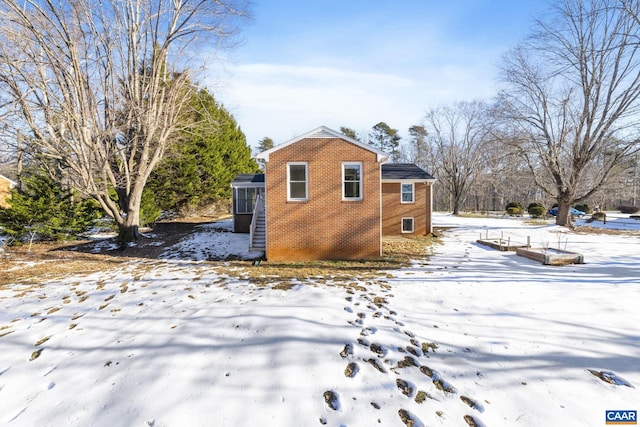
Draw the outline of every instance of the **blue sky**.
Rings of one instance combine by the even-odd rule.
[[[247,136],[248,143],[254,147],[262,137],[268,136],[280,143],[322,125],[337,129],[346,125],[365,135],[381,120],[405,135],[410,126],[421,122],[426,110],[439,104],[490,98],[496,93],[496,81],[501,55],[529,33],[535,19],[548,9],[546,0],[386,0],[256,0],[252,11],[253,19],[242,30],[243,43],[225,56],[224,66],[212,68],[203,82],[213,90],[217,97],[233,114]]]

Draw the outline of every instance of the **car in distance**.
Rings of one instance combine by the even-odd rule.
[[[586,213],[572,207],[570,209],[570,215],[572,216],[581,217],[585,215],[586,215]],[[547,211],[548,214],[552,216],[557,216],[558,214],[558,207],[556,206],[557,207],[553,207]]]

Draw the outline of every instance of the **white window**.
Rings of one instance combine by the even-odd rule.
[[[343,200],[362,200],[362,163],[343,163]]]
[[[293,162],[287,164],[287,176],[288,194],[287,196],[288,200],[303,201],[308,200],[308,166],[306,162]]]
[[[259,192],[257,188],[236,188],[237,195],[236,200],[236,213],[241,214],[249,214],[254,212],[256,196]]]
[[[401,184],[401,203],[413,203],[414,201],[414,185],[413,183],[403,184],[405,183]]]
[[[413,233],[414,231],[414,218],[402,218],[402,233]]]

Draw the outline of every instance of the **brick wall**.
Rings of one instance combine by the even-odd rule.
[[[374,153],[338,138],[310,138],[301,140],[279,150],[272,152],[266,165],[267,241],[266,258],[271,261],[284,261],[330,259],[360,259],[381,256],[380,189],[380,166]],[[287,162],[308,162],[308,201],[287,201]],[[342,201],[342,162],[362,162],[363,197],[361,201]]]
[[[2,178],[0,178],[0,207],[9,207],[8,199],[9,199],[11,195],[10,182]]]
[[[401,197],[400,193],[401,185],[398,181],[398,183],[382,183],[382,234],[386,236],[407,234],[422,235],[426,235],[431,233],[431,186],[424,183],[416,183],[414,187],[414,203],[401,203]],[[401,222],[403,217],[410,217],[414,218],[414,233],[402,233],[402,224]]]

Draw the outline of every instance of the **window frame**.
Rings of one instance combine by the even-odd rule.
[[[415,231],[415,222],[414,217],[402,217],[401,220],[401,233],[414,233]],[[410,220],[411,222],[411,230],[405,230],[405,220]]]
[[[252,214],[255,208],[255,200],[258,194],[261,194],[259,187],[238,187],[234,190],[236,190],[236,214]],[[253,196],[250,203],[251,207],[251,211],[240,211],[241,204],[241,200],[244,201],[244,207],[246,208],[248,203],[247,202],[248,198],[241,198],[239,193],[241,191],[245,192],[245,197],[248,190],[253,190]]]
[[[309,173],[308,162],[287,162],[287,171],[286,169],[287,177],[287,201],[296,201],[298,202],[303,201],[307,201],[309,198],[309,179],[308,175]],[[305,180],[303,181],[291,181],[291,166],[305,166]],[[292,197],[292,191],[291,183],[299,183],[304,182],[305,186],[305,194],[303,198],[296,197]]]
[[[402,204],[410,204],[415,203],[415,183],[411,182],[412,183],[402,183],[401,181],[400,186],[400,200]],[[410,185],[411,187],[411,200],[409,201],[405,201],[403,195],[408,193],[403,192],[403,186],[405,186],[406,185]]]
[[[342,201],[363,201],[363,162],[342,162]],[[346,168],[357,166],[359,171],[358,188],[358,196],[354,197],[350,197],[346,196],[345,187],[346,182],[356,182],[354,181],[346,181]]]

